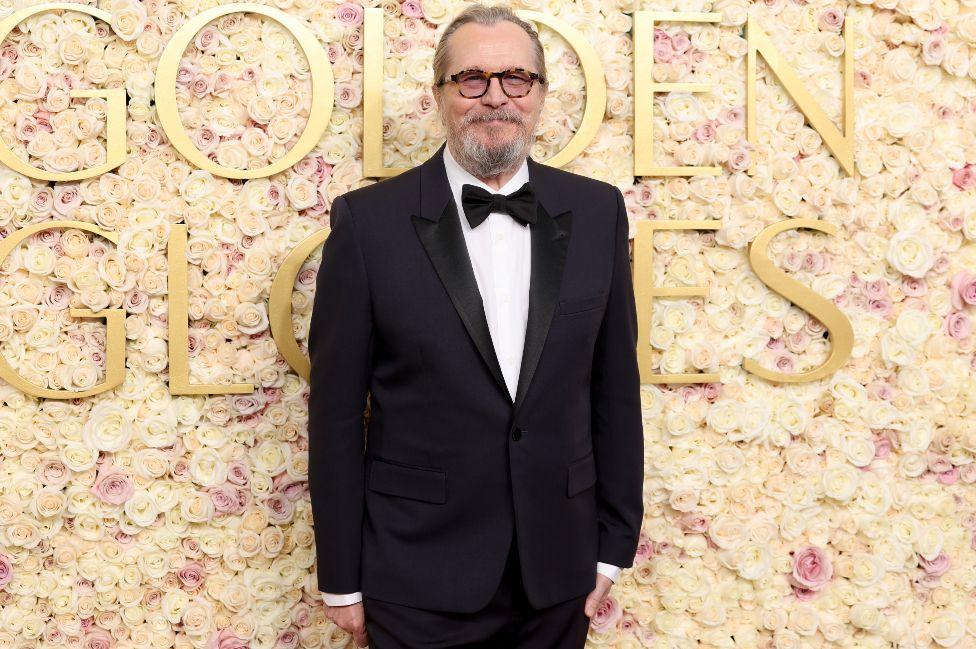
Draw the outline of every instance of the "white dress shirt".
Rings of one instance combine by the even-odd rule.
[[[514,401],[519,376],[528,310],[529,284],[531,264],[531,244],[530,227],[523,225],[505,212],[493,212],[475,228],[471,228],[463,212],[461,196],[463,184],[473,184],[492,193],[510,194],[529,181],[528,166],[526,160],[508,182],[499,189],[494,189],[478,179],[460,165],[451,154],[449,146],[445,146],[443,156],[448,179],[457,208],[465,242],[482,299],[493,344],[508,389]],[[362,600],[361,592],[347,594],[335,594],[323,593],[325,603],[331,606],[348,605]],[[597,561],[597,571],[616,582],[621,569],[613,565]]]

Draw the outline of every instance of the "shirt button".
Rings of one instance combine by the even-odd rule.
[[[505,236],[504,233],[499,231],[495,233],[494,238],[497,241],[503,241]]]

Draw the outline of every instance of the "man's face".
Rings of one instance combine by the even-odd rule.
[[[527,156],[532,143],[545,95],[539,82],[535,80],[527,96],[512,99],[503,92],[499,78],[492,78],[484,95],[478,98],[466,98],[460,94],[457,84],[450,81],[433,94],[453,153],[457,152],[460,162],[477,169],[477,175],[490,176],[518,164]],[[491,26],[469,23],[461,26],[450,37],[448,63],[445,76],[471,68],[494,72],[517,67],[537,74],[532,42],[528,34],[517,25],[508,21],[502,21]]]

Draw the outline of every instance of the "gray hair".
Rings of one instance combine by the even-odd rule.
[[[438,82],[444,79],[448,62],[448,40],[452,33],[466,23],[474,23],[484,25],[493,25],[501,21],[508,21],[514,23],[523,29],[529,36],[533,45],[535,57],[536,71],[540,76],[539,82],[545,92],[548,82],[548,77],[545,62],[544,50],[537,32],[530,23],[518,17],[512,9],[507,6],[499,5],[490,6],[480,3],[475,3],[467,7],[450,22],[442,33],[435,50],[433,61],[434,79],[435,89]]]

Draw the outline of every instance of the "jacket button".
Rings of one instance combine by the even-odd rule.
[[[512,431],[512,439],[515,441],[519,441],[521,438],[523,431],[521,428],[517,427]]]

